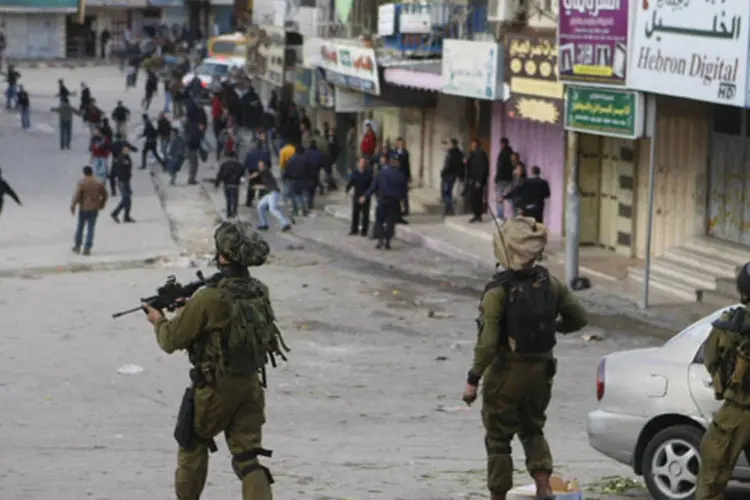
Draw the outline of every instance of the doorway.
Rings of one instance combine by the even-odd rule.
[[[86,58],[95,56],[96,42],[96,34],[95,27],[96,17],[92,15],[86,15],[82,24],[78,22],[79,19],[77,14],[66,15],[66,48],[65,52],[67,58]]]

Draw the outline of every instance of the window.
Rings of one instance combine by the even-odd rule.
[[[739,136],[742,134],[742,124],[744,111],[742,108],[727,106],[715,105],[713,109],[714,118],[713,119],[713,129],[715,133]]]
[[[220,64],[208,62],[204,62],[199,65],[195,70],[195,74],[199,75],[208,76],[217,76],[221,77],[226,75],[229,71],[229,67],[225,64]]]
[[[699,348],[693,360],[694,365],[695,364],[703,364],[704,360],[704,356],[705,342],[703,342]]]
[[[216,54],[234,55],[238,44],[236,42],[228,41],[215,41],[211,47],[211,51]]]

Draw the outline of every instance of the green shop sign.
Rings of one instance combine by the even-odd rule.
[[[589,134],[634,139],[642,136],[644,123],[643,108],[643,94],[636,92],[573,86],[566,86],[565,103],[565,129]]]

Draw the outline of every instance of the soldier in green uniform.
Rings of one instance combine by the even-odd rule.
[[[286,348],[275,325],[267,286],[248,274],[248,267],[263,265],[269,253],[269,245],[243,223],[222,223],[215,232],[216,258],[219,269],[225,277],[214,285],[203,288],[189,299],[173,319],[167,319],[158,311],[144,304],[149,320],[154,326],[158,344],[167,354],[186,349],[192,364],[191,379],[194,383],[194,431],[190,446],[180,446],[175,477],[175,489],[178,500],[199,500],[206,481],[208,466],[208,449],[213,443],[213,438],[223,431],[232,457],[232,467],[242,482],[243,500],[271,500],[272,477],[268,469],[259,463],[257,456],[271,457],[270,451],[262,448],[261,429],[265,421],[264,378],[266,356],[284,355],[280,347]]]
[[[702,440],[700,447],[701,462],[694,500],[720,500],[724,498],[724,491],[741,452],[745,451],[746,456],[750,457],[750,384],[750,315],[746,306],[750,300],[750,263],[746,263],[737,275],[737,286],[742,306],[725,311],[714,323],[704,346],[704,364],[712,378],[716,400],[723,400],[723,404],[716,413]]]
[[[524,448],[528,473],[535,479],[537,500],[554,500],[549,482],[553,467],[552,456],[543,432],[556,364],[553,354],[556,332],[569,333],[582,329],[587,323],[586,313],[572,293],[545,268],[536,264],[547,243],[547,229],[530,217],[517,217],[502,223],[493,238],[494,252],[500,269],[487,286],[481,300],[478,337],[463,399],[469,405],[476,399],[478,383],[483,376],[482,411],[487,457],[487,482],[492,500],[505,500],[507,492],[513,487],[513,465],[511,455],[511,440],[517,434]]]

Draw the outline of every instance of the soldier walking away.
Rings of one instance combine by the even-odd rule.
[[[104,184],[94,177],[92,168],[86,165],[83,169],[84,178],[79,182],[73,197],[70,209],[72,214],[76,215],[76,207],[78,207],[78,217],[77,226],[74,238],[73,252],[80,253],[83,243],[83,255],[90,255],[93,244],[95,225],[99,211],[105,207],[108,196]],[[86,237],[84,243],[84,228],[86,232]]]
[[[244,165],[238,161],[234,150],[228,150],[224,152],[227,160],[220,165],[218,173],[215,180],[215,186],[216,190],[223,183],[226,205],[226,218],[231,219],[237,216],[239,190],[245,171]]]
[[[23,206],[22,203],[16,193],[2,176],[2,171],[0,168],[0,215],[2,214],[4,201],[4,197],[6,194],[12,198],[19,206]]]
[[[704,347],[703,362],[711,377],[716,399],[723,401],[702,439],[700,446],[700,464],[694,500],[723,500],[726,486],[731,477],[739,456],[744,451],[747,456],[750,451],[750,316],[747,305],[750,301],[750,262],[741,267],[737,277],[737,287],[742,305],[725,312],[713,323]]]
[[[119,187],[121,199],[115,210],[111,213],[111,217],[116,223],[120,223],[119,215],[122,210],[124,217],[124,222],[129,223],[137,222],[130,215],[132,204],[132,192],[131,183],[133,164],[132,160],[129,154],[129,149],[127,145],[123,145],[116,160],[112,160],[117,166],[113,168],[113,175],[117,180]]]
[[[374,193],[377,198],[375,229],[375,235],[378,241],[375,249],[391,250],[391,240],[394,236],[395,226],[399,216],[401,207],[400,205],[408,189],[407,178],[399,171],[398,159],[394,157],[389,164],[385,164],[379,171],[369,189],[358,199],[364,206]]]
[[[130,117],[130,110],[124,106],[122,101],[118,100],[117,104],[112,113],[111,117],[115,125],[115,134],[120,136],[125,139],[127,138],[127,127],[128,121]]]
[[[147,156],[149,152],[153,155],[163,168],[165,168],[165,163],[158,153],[157,148],[158,132],[150,120],[147,114],[143,114],[142,116],[144,124],[144,129],[140,136],[140,137],[145,139],[141,152],[141,170],[145,170],[147,166]]]
[[[29,94],[25,91],[23,84],[19,88],[17,96],[17,104],[19,109],[21,121],[22,129],[25,130],[29,130],[31,127],[30,116],[30,101]]]
[[[206,287],[186,302],[180,313],[171,319],[144,303],[148,320],[153,324],[159,347],[168,353],[186,349],[192,367],[190,371],[192,386],[186,390],[183,405],[188,411],[180,411],[175,436],[179,446],[175,485],[176,498],[183,500],[197,500],[201,496],[208,470],[209,449],[215,450],[214,438],[223,431],[232,457],[232,468],[242,483],[242,500],[271,500],[273,479],[268,468],[260,464],[258,456],[271,457],[272,452],[262,448],[262,426],[265,421],[265,378],[266,360],[270,359],[275,367],[276,357],[286,360],[287,348],[276,326],[268,286],[249,275],[248,267],[264,265],[270,252],[269,246],[248,224],[223,222],[215,231],[216,259],[222,277],[215,285]],[[193,416],[191,423],[182,415]]]
[[[465,161],[467,168],[467,183],[468,195],[473,215],[469,222],[472,223],[481,222],[485,204],[485,194],[489,172],[489,161],[486,153],[481,147],[477,139],[471,140],[471,151]]]
[[[61,100],[59,106],[51,109],[52,112],[57,112],[59,116],[59,124],[60,146],[61,150],[69,150],[71,146],[72,134],[73,116],[79,113],[70,103],[69,100]]]
[[[368,167],[367,162],[364,158],[360,158],[357,165],[357,169],[353,171],[345,190],[347,194],[353,188],[351,228],[349,234],[350,235],[362,234],[365,238],[368,234],[370,211],[370,200],[368,199],[363,203],[359,203],[359,198],[365,194],[373,181],[373,176],[372,172]]]
[[[499,227],[493,237],[494,251],[500,270],[487,285],[480,303],[479,332],[472,366],[468,373],[463,399],[469,405],[475,401],[480,378],[484,376],[482,416],[487,456],[487,481],[492,500],[505,500],[507,492],[512,488],[514,470],[511,455],[511,441],[516,434],[524,447],[527,471],[536,482],[536,500],[554,500],[549,481],[553,468],[551,452],[543,433],[556,365],[553,353],[557,332],[565,334],[579,330],[587,324],[586,313],[571,292],[545,268],[536,264],[547,243],[547,229],[532,218],[520,217],[507,221]]]

